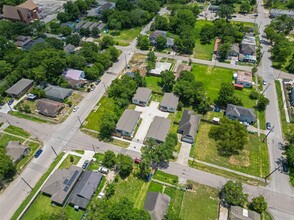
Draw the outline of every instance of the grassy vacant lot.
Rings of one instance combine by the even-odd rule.
[[[9,133],[12,134],[20,136],[26,138],[30,137],[31,135],[26,131],[21,128],[14,126],[11,125],[7,127],[4,131]]]
[[[225,167],[242,172],[250,174],[255,176],[262,177],[269,173],[269,167],[268,152],[266,144],[261,141],[264,136],[259,137],[256,135],[249,134],[249,141],[242,152],[238,155],[232,156],[228,158],[226,157],[219,156],[216,148],[216,144],[214,140],[209,138],[208,134],[211,127],[217,125],[214,125],[202,122],[200,126],[199,132],[197,136],[196,141],[195,147],[191,151],[191,156],[199,160]]]
[[[178,176],[177,176],[170,174],[165,173],[159,170],[157,170],[155,174],[154,173],[153,178],[158,180],[164,182],[171,184],[177,184],[178,182]]]
[[[195,39],[194,57],[200,59],[207,60],[211,60],[212,58],[213,51],[214,47],[214,40],[209,44],[201,44],[200,39],[200,32],[202,27],[208,24],[212,24],[212,21],[198,20],[195,25],[194,31],[196,40]]]
[[[48,214],[61,212],[63,211],[68,219],[77,220],[81,219],[84,213],[83,211],[75,211],[74,208],[67,205],[64,208],[59,206],[52,206],[51,203],[50,197],[47,196],[42,194],[39,194],[37,198],[27,212],[22,219],[27,220],[35,219],[44,214],[48,213]]]
[[[146,79],[146,87],[150,89],[155,92],[162,92],[162,89],[160,85],[159,87],[159,84],[161,80],[161,78],[160,77],[152,76],[147,76]]]
[[[99,127],[100,127],[99,123],[104,114],[109,111],[114,111],[114,100],[105,96],[101,98],[101,100],[97,103],[96,107],[96,109],[98,105],[99,107],[96,112],[94,109],[93,109],[86,119],[87,123],[84,127],[92,130],[99,131]]]
[[[67,169],[72,165],[76,165],[79,161],[81,158],[81,157],[74,155],[68,155],[62,163],[59,168],[60,169]],[[69,161],[72,159],[70,158],[73,158],[73,162]]]
[[[111,32],[107,34],[103,32],[102,35],[103,36],[109,36],[113,37],[115,41],[116,41],[118,45],[123,46],[128,46],[137,36],[140,32],[142,28],[141,27],[137,27],[135,28],[128,29],[124,30],[121,30],[119,35],[118,36],[114,36],[110,34],[112,31]]]
[[[98,170],[98,169],[101,165],[102,162],[104,158],[104,154],[98,153],[97,152],[94,156],[94,157],[96,160],[97,161],[92,161],[92,162],[89,167],[89,170]]]

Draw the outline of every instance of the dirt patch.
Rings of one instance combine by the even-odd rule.
[[[249,167],[250,163],[249,156],[249,152],[244,150],[239,154],[241,155],[231,156],[229,159],[229,163],[233,165],[245,167]]]
[[[107,182],[112,182],[114,179],[116,175],[114,171],[110,171],[107,175],[106,178]]]
[[[147,72],[146,65],[147,65],[146,60],[146,55],[140,54],[134,54],[134,55],[130,61],[129,63],[130,69],[129,69],[125,72],[133,72],[138,70],[139,71],[141,75],[145,76]]]

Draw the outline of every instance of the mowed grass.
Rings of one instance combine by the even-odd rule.
[[[161,78],[160,77],[152,76],[147,76],[146,79],[146,87],[150,89],[155,92],[162,92],[162,89],[160,85],[159,87],[159,84],[161,80]]]
[[[102,36],[109,36],[113,37],[115,41],[116,41],[118,45],[123,46],[128,46],[139,34],[142,28],[143,27],[138,27],[129,29],[121,30],[119,35],[115,36],[114,36],[109,33],[113,32],[112,30],[111,32],[106,34],[107,33],[102,33]]]
[[[8,143],[10,141],[18,141],[22,143],[24,140],[24,139],[17,137],[6,134],[0,133],[0,146],[1,146],[5,147]]]
[[[160,194],[163,190],[163,185],[159,183],[155,182],[151,182],[150,186],[149,187],[148,192],[160,192]]]
[[[177,176],[163,172],[159,170],[158,169],[154,175],[153,174],[153,179],[155,179],[163,182],[168,183],[173,185],[178,183],[178,176]]]
[[[195,25],[194,29],[195,39],[194,57],[200,59],[207,60],[211,60],[212,58],[213,51],[214,47],[214,44],[215,40],[212,40],[210,44],[201,44],[200,39],[200,32],[203,26],[207,25],[208,24],[212,24],[212,21],[198,20]]]
[[[81,158],[81,157],[74,155],[68,155],[59,167],[59,169],[67,169],[72,165],[76,165],[79,161]],[[69,161],[72,159],[70,158],[73,158],[73,162]]]
[[[100,121],[103,116],[106,112],[110,112],[114,111],[114,100],[111,98],[106,97],[108,96],[103,96],[96,106],[96,107],[99,106],[99,107],[96,111],[93,109],[86,119],[87,124],[82,127],[92,130],[99,131],[100,125]]]
[[[269,169],[268,150],[266,144],[262,143],[263,135],[260,137],[252,134],[248,134],[249,139],[243,150],[239,155],[235,155],[230,157],[223,157],[218,155],[218,152],[216,147],[216,143],[213,139],[209,138],[209,132],[212,126],[217,126],[208,123],[202,122],[198,133],[196,139],[195,147],[192,150],[195,152],[191,152],[191,156],[202,161],[225,167],[242,172],[256,176],[261,177],[265,177],[269,173]]]
[[[11,134],[17,135],[22,137],[27,138],[31,136],[30,133],[29,133],[23,129],[22,128],[11,125],[9,126],[3,131],[7,132]]]
[[[193,186],[193,192],[189,191],[184,192],[181,208],[180,217],[184,220],[194,220],[213,219],[217,219],[218,217],[218,205],[219,201],[218,196],[218,190],[210,187],[194,183]]]

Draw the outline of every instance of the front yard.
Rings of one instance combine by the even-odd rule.
[[[128,46],[139,34],[142,29],[142,27],[137,27],[135,28],[127,29],[119,31],[119,35],[116,36],[111,34],[112,33],[115,31],[110,31],[110,33],[105,34],[107,33],[102,32],[102,37],[105,36],[109,36],[113,37],[116,43],[121,46]]]
[[[243,151],[238,155],[233,156],[229,157],[225,157],[219,156],[217,150],[215,141],[208,136],[211,127],[216,125],[208,124],[210,123],[201,122],[199,132],[198,132],[195,144],[190,153],[191,156],[199,160],[214,164],[219,166],[228,168],[259,177],[265,177],[269,173],[269,169],[268,150],[266,144],[261,142],[264,136],[259,137],[256,135],[248,134],[249,138],[249,142],[245,146]]]

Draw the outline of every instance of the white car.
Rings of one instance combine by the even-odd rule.
[[[73,110],[73,112],[76,112],[79,108],[79,106],[75,106]]]
[[[98,170],[99,172],[104,174],[108,174],[109,170],[108,169],[104,167],[100,167]]]
[[[98,199],[102,199],[105,195],[105,194],[106,193],[100,192],[98,196]]]
[[[263,80],[262,83],[264,85],[266,85],[266,80]]]

